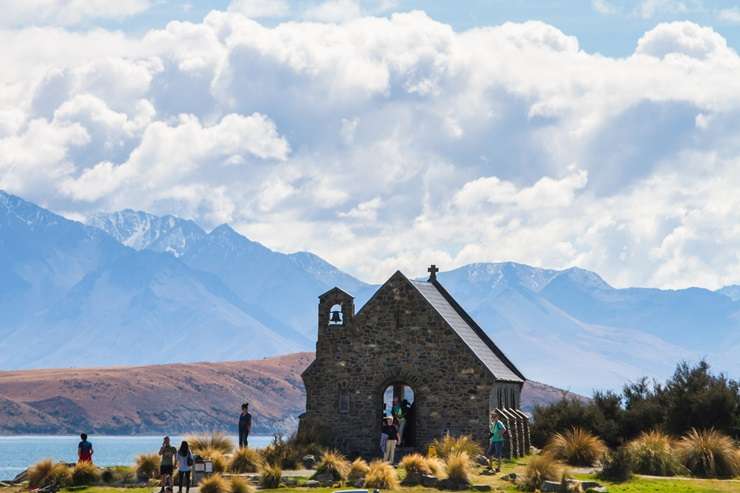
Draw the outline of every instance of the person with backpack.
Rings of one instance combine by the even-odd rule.
[[[176,457],[178,466],[178,493],[182,493],[183,482],[185,483],[186,489],[186,493],[189,493],[189,490],[191,482],[191,471],[194,461],[187,441],[182,441],[182,442]]]
[[[486,454],[489,459],[489,465],[492,458],[496,458],[498,463],[495,471],[500,472],[502,464],[505,436],[506,438],[507,428],[501,420],[497,411],[493,411],[490,416],[489,431],[490,443]]]
[[[78,445],[78,463],[92,463],[92,457],[94,453],[93,446],[88,440],[88,435],[82,432],[80,436],[81,440]]]

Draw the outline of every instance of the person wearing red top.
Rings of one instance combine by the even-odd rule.
[[[92,463],[92,457],[94,453],[93,447],[91,443],[87,440],[88,436],[84,432],[80,436],[81,440],[78,446],[78,462],[83,463]]]

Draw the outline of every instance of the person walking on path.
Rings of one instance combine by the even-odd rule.
[[[252,417],[248,410],[249,403],[244,403],[241,407],[241,412],[238,425],[239,444],[239,448],[248,447],[248,437],[251,430],[252,421]]]
[[[164,493],[165,489],[171,489],[173,477],[175,461],[175,457],[177,453],[177,449],[171,445],[169,436],[165,436],[161,448],[160,446],[159,454],[161,457],[160,471],[161,483],[160,493]]]
[[[383,426],[382,431],[387,437],[384,456],[384,460],[393,465],[395,458],[395,450],[398,439],[398,431],[394,423],[393,417],[387,417],[385,426]]]
[[[186,489],[186,493],[189,493],[189,490],[191,482],[191,471],[193,464],[193,457],[188,445],[187,441],[182,441],[181,445],[176,457],[178,468],[178,493],[182,493],[183,482],[185,483]]]
[[[500,419],[498,412],[493,411],[490,416],[489,429],[490,443],[487,452],[487,456],[489,457],[489,461],[493,458],[497,458],[497,465],[496,472],[500,472],[502,463],[506,427]]]
[[[78,463],[92,463],[92,457],[94,453],[92,443],[87,440],[88,436],[85,432],[80,435],[81,440],[78,445]]]

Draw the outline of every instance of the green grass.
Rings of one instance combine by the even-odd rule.
[[[583,479],[595,480],[606,486],[609,492],[624,493],[727,493],[740,491],[740,480],[714,480],[690,478],[684,478],[680,479],[674,478],[658,479],[636,476],[630,481],[623,483],[613,483],[596,479],[593,475],[574,474],[573,476],[578,479],[585,480]]]
[[[151,493],[155,489],[151,487],[129,488],[125,488],[101,486],[92,486],[88,487],[75,487],[68,489],[66,488],[59,491],[65,493],[69,492],[74,493]]]

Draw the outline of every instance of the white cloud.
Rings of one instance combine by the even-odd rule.
[[[65,26],[74,25],[92,19],[120,19],[140,13],[148,9],[151,4],[150,0],[24,0],[12,2],[4,2],[2,6],[3,14],[0,18],[0,26],[49,25],[60,25]]]
[[[717,14],[717,18],[722,21],[734,24],[740,24],[740,7],[733,7],[719,10]]]
[[[290,10],[290,6],[287,1],[283,0],[232,0],[227,8],[231,12],[236,12],[255,19],[260,18],[283,17],[289,14]]]
[[[175,22],[138,36],[96,30],[85,32],[46,27],[0,32],[0,62],[9,69],[0,74],[0,187],[72,215],[129,207],[196,218],[208,227],[227,221],[266,245],[288,251],[308,249],[367,279],[380,280],[398,267],[414,275],[429,261],[451,268],[469,261],[513,260],[552,267],[581,266],[599,271],[612,283],[677,287],[697,283],[713,286],[740,280],[740,228],[740,205],[735,192],[740,185],[740,95],[737,90],[740,57],[715,30],[690,23],[663,23],[641,36],[633,55],[615,58],[583,52],[576,38],[542,22],[511,23],[459,32],[418,12],[370,18],[365,13],[383,6],[366,2],[340,23],[288,22],[268,27],[235,12],[211,12],[201,23]]]
[[[309,20],[328,22],[340,22],[360,17],[362,14],[362,9],[360,3],[356,0],[327,0],[319,4],[312,6],[305,10],[304,17]]]
[[[608,15],[612,15],[617,13],[618,9],[612,3],[607,0],[592,0],[592,6],[594,10],[601,14]]]
[[[692,1],[666,0],[642,0],[636,8],[636,13],[641,17],[647,19],[657,16],[680,14],[684,14],[696,10],[701,9],[701,3],[697,0]]]

